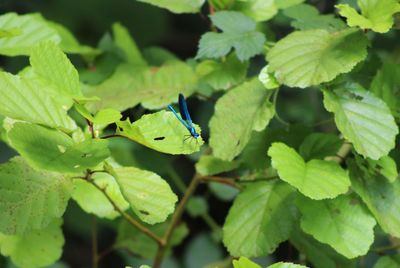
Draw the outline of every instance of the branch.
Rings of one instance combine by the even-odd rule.
[[[137,221],[128,214],[118,207],[118,206],[111,198],[107,193],[105,189],[96,184],[93,180],[89,178],[87,181],[90,183],[103,193],[104,195],[112,205],[115,210],[119,213],[120,213],[122,217],[126,220],[133,226],[155,241],[159,246],[163,246],[164,244],[163,240],[160,238],[150,230],[139,222]]]
[[[205,177],[200,177],[201,182],[216,182],[222,184],[228,185],[237,189],[241,190],[243,188],[236,183],[236,179],[232,178],[223,177],[213,176],[203,176]]]
[[[99,138],[101,139],[105,139],[119,137],[125,137],[119,134],[109,134],[111,135],[106,135],[102,137]]]
[[[340,164],[340,163],[344,161],[348,154],[351,152],[352,148],[352,144],[345,142],[343,144],[338,151],[336,155],[337,156],[330,156],[323,159],[325,160],[329,160],[334,161]]]
[[[86,120],[87,124],[89,128],[89,130],[91,133],[93,139],[96,137],[94,129],[93,122],[92,122],[87,119]]]
[[[184,194],[175,211],[165,233],[162,239],[163,243],[159,244],[159,246],[157,254],[153,264],[153,268],[158,268],[160,267],[168,245],[175,229],[179,223],[179,222],[184,211],[187,203],[189,199],[194,192],[201,181],[201,177],[195,175]]]

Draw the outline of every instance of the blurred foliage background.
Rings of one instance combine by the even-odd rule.
[[[103,36],[110,31],[112,23],[119,21],[128,28],[141,49],[151,46],[161,46],[184,60],[195,56],[200,35],[209,30],[208,11],[207,6],[203,7],[202,14],[188,14],[176,15],[165,10],[132,0],[81,0],[0,0],[0,13],[15,12],[22,14],[36,12],[41,13],[45,18],[61,24],[70,29],[81,43],[96,47]],[[197,191],[198,196],[204,196],[208,204],[208,213],[201,217],[183,216],[191,233],[174,252],[173,257],[168,258],[163,267],[180,267],[191,268],[202,267],[206,264],[223,260],[227,254],[221,243],[216,243],[219,233],[219,228],[223,223],[235,192],[227,194],[227,201],[216,198],[207,187],[203,186]],[[322,106],[321,94],[317,89],[297,90],[283,88],[277,102],[277,109],[280,116],[292,124],[290,130],[275,118],[268,128],[268,135],[285,139],[282,129],[289,133],[293,128],[297,140],[287,141],[291,144],[299,143],[310,131],[336,131],[330,116]],[[118,222],[100,221],[94,222],[94,218],[82,211],[72,200],[65,215],[64,230],[66,240],[62,261],[53,267],[91,267],[92,233],[93,224],[97,224],[99,249],[106,250],[113,243]],[[115,139],[111,144],[114,157],[123,165],[132,165],[153,171],[169,181],[175,192],[180,196],[182,188],[176,181],[180,178],[186,183],[192,178],[194,171],[193,161],[199,156],[194,155],[190,157],[172,156],[159,153],[128,141]],[[188,102],[194,121],[200,125],[207,141],[208,129],[208,122],[213,112],[214,100],[206,101],[191,97]],[[260,25],[268,40],[273,41],[282,37],[292,30],[289,25],[288,19],[279,13],[273,20]],[[135,266],[145,262],[124,250],[110,252],[101,263],[101,267],[121,267],[125,264]],[[283,243],[272,257],[258,260],[261,265],[280,260],[289,261],[298,259],[298,253],[289,243]],[[373,40],[373,46],[388,51],[396,51],[396,41],[400,37],[393,32]],[[16,72],[28,64],[27,57],[6,58],[1,56],[0,65],[7,71]],[[370,76],[358,78],[362,84],[368,85],[380,64],[370,63],[376,61],[378,55],[372,55],[361,68],[367,68]],[[318,7],[321,13],[333,13],[336,1],[307,1]],[[256,75],[265,64],[263,56],[251,59],[250,75]],[[0,143],[0,163],[4,162],[14,154],[4,143]],[[135,107],[124,114],[134,120],[147,112],[139,107]],[[7,260],[0,258],[0,267],[11,267]],[[87,68],[81,60],[72,58],[80,68]],[[399,52],[390,56],[398,60]],[[356,1],[338,1],[352,4]],[[258,136],[265,138],[265,131]],[[374,256],[367,256],[366,263]]]

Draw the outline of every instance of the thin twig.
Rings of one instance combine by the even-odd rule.
[[[278,105],[276,105],[279,92],[279,89],[277,89],[274,93],[273,98],[273,102],[275,109],[275,118],[282,124],[287,128],[291,127],[290,126],[290,123],[289,123],[280,117],[279,113],[277,111],[276,106]]]
[[[114,246],[114,245],[111,246],[105,249],[101,252],[98,254],[98,258],[97,260],[99,261],[109,254],[115,249]]]
[[[91,131],[92,138],[95,138],[96,137],[94,129],[93,122],[92,122],[87,119],[86,120],[87,124],[89,128],[90,133]]]
[[[236,183],[236,179],[224,177],[212,176],[205,176],[198,178],[203,182],[216,182],[222,184],[228,185],[237,189],[241,190],[243,188]]]
[[[160,238],[150,230],[139,222],[137,221],[128,214],[118,207],[118,206],[111,198],[107,193],[105,189],[96,184],[93,180],[89,179],[88,182],[89,182],[104,194],[104,195],[109,201],[112,204],[113,208],[133,226],[143,233],[151,238],[155,241],[160,245],[164,245],[164,241]]]
[[[111,135],[106,135],[99,138],[101,139],[105,139],[119,137],[125,137],[125,136],[118,134],[109,134]]]
[[[153,268],[160,268],[163,258],[165,254],[172,235],[175,229],[178,225],[180,221],[182,215],[185,210],[186,205],[189,199],[196,189],[200,182],[200,177],[195,175],[184,194],[175,211],[165,233],[162,239],[163,243],[159,245],[158,251],[155,259],[153,264]]]
[[[390,245],[379,247],[374,248],[370,249],[370,251],[378,253],[384,253],[385,251],[398,249],[400,248],[400,244],[396,244],[394,245]]]

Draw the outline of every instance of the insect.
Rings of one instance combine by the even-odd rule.
[[[176,117],[185,127],[189,132],[191,136],[197,139],[200,136],[196,131],[193,125],[187,106],[184,96],[181,94],[179,94],[179,108],[181,116],[178,115],[178,114],[171,105],[168,105],[168,108],[173,112]]]

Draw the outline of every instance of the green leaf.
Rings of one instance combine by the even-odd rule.
[[[346,24],[342,20],[335,18],[333,14],[325,15],[320,15],[318,9],[312,5],[304,4],[298,4],[300,5],[293,6],[284,10],[283,13],[286,16],[293,19],[291,26],[297,29],[302,30],[323,29],[327,30],[331,32],[339,30],[346,28]]]
[[[240,61],[244,61],[262,52],[265,39],[265,37],[262,33],[255,31],[256,27],[256,23],[250,18],[245,16],[241,13],[233,11],[221,11],[210,16],[211,19],[214,25],[222,30],[222,33],[208,32],[201,37],[199,44],[199,49],[196,58],[200,59],[203,58],[217,58],[222,57],[228,54],[232,48],[234,48],[237,56]]]
[[[318,160],[314,159],[310,161],[306,162],[303,159],[295,150],[282,143],[273,143],[269,149],[268,154],[272,159],[272,165],[278,172],[280,178],[298,189],[303,194],[313,199],[318,199],[333,198],[348,191],[350,184],[350,180],[346,171],[342,169],[338,163],[330,161]]]
[[[54,22],[48,21],[47,20],[47,25],[54,29],[58,33],[61,38],[61,43],[60,41],[59,45],[64,52],[69,53],[76,54],[80,54],[86,57],[91,58],[95,57],[96,56],[101,53],[100,49],[93,48],[89,46],[83,45],[81,45],[77,39],[75,37],[67,28],[60,24]]]
[[[167,182],[155,173],[133,167],[112,168],[107,166],[108,171],[113,175],[121,189],[122,193],[131,206],[135,214],[143,221],[149,224],[164,222],[170,214],[174,211],[177,200],[177,196],[173,192]]]
[[[197,217],[203,215],[208,212],[208,204],[205,198],[203,197],[198,196],[194,196],[189,199],[189,200],[186,207],[187,211],[191,217]]]
[[[196,268],[203,267],[201,268],[221,267],[212,264],[223,259],[224,255],[221,248],[212,238],[209,234],[205,233],[200,233],[190,240],[189,244],[185,247],[184,262],[183,267],[188,268]]]
[[[62,256],[62,248],[64,244],[64,238],[61,227],[62,221],[61,219],[55,220],[45,228],[20,235],[5,235],[0,233],[0,248],[2,256],[10,256],[13,263],[19,267],[30,268],[42,267],[50,265],[56,262]]]
[[[165,8],[174,13],[195,13],[199,12],[200,8],[204,4],[205,0],[138,0],[138,1],[147,3],[163,8]]]
[[[347,29],[342,31],[331,33],[325,30],[320,29],[318,30],[313,30],[293,32],[277,42],[273,48],[267,53],[267,59],[269,62],[269,70],[274,73],[279,82],[288,86],[304,88],[333,80],[337,75],[351,71],[355,65],[364,59],[367,55],[366,49],[368,41],[362,32],[352,29]]]
[[[380,257],[373,267],[374,268],[386,268],[399,267],[400,265],[400,256],[398,253],[397,255],[385,256]]]
[[[239,12],[231,11],[221,11],[217,12],[210,16],[212,23],[217,27],[223,31],[227,33],[245,33],[256,29],[256,22],[252,19],[244,15]]]
[[[269,67],[267,64],[260,72],[258,78],[261,83],[263,83],[264,87],[267,89],[274,89],[279,88],[280,85],[276,78],[274,74],[268,71]]]
[[[212,60],[203,60],[200,64],[196,66],[196,73],[200,76],[202,81],[209,85],[213,88],[217,90],[223,89],[224,90],[228,89],[238,84],[244,80],[246,76],[249,63],[248,61],[243,62],[239,61],[235,55],[231,53],[226,60],[220,63],[220,62]]]
[[[202,155],[199,160],[196,164],[195,166],[198,173],[204,176],[205,175],[213,175],[229,171],[235,169],[239,166],[239,163],[234,161],[225,161],[221,159],[214,157],[210,155]]]
[[[256,78],[251,81],[244,83],[226,93],[217,101],[214,114],[210,122],[210,145],[213,150],[213,155],[224,160],[230,161],[241,152],[249,140],[253,130],[260,131],[266,127],[274,115],[275,110],[273,104],[268,100],[272,92],[267,90]]]
[[[388,106],[395,117],[400,118],[400,105],[399,101],[400,93],[400,67],[398,64],[394,64],[386,63],[382,67],[376,74],[371,84],[371,90],[375,95],[383,100]]]
[[[37,76],[53,87],[57,94],[71,98],[71,104],[72,102],[72,98],[78,98],[83,97],[82,95],[78,72],[67,57],[61,50],[58,45],[50,41],[42,42],[32,48],[30,59],[30,62],[34,72]]]
[[[268,268],[307,268],[307,266],[300,265],[292,263],[286,262],[280,262],[276,263],[272,265],[268,266]]]
[[[91,122],[101,125],[106,125],[120,121],[120,120],[122,116],[120,112],[116,110],[110,108],[102,109],[97,112],[95,116],[94,117],[91,113],[83,104],[75,103],[75,109],[85,118]]]
[[[73,180],[74,188],[72,192],[72,197],[79,205],[85,212],[93,214],[101,218],[114,219],[120,215],[114,208],[110,202],[103,193],[90,183],[84,180]],[[96,173],[92,175],[93,182],[103,189],[113,201],[120,209],[125,210],[129,208],[129,203],[127,203],[122,195],[121,191],[118,184],[112,176],[106,173]]]
[[[157,253],[158,247],[157,243],[152,239],[142,232],[136,228],[131,226],[127,221],[123,220],[119,223],[117,239],[115,243],[115,248],[122,249],[127,249],[141,257],[149,259],[153,259]],[[188,227],[184,224],[179,224],[175,230],[168,245],[169,251],[175,246],[181,244],[182,240],[188,235],[189,231]],[[154,225],[144,225],[151,231],[157,235],[161,237],[165,232],[170,221]]]
[[[189,137],[190,133],[181,122],[179,122],[172,112],[161,111],[159,112],[145,115],[140,119],[131,124],[128,119],[117,123],[118,127],[117,133],[154,150],[171,154],[190,154],[199,151],[201,146],[204,142],[201,137],[197,138]],[[199,127],[195,125],[197,133],[201,134]]]
[[[37,14],[33,14],[19,15],[15,13],[7,13],[0,16],[0,30],[7,31],[18,32],[20,33],[9,37],[0,38],[0,54],[10,56],[29,55],[33,46],[42,41],[52,41],[59,43],[61,39],[57,32],[53,28],[48,25],[41,15]]]
[[[69,107],[61,107],[61,106],[57,99],[49,95],[45,90],[41,90],[38,83],[32,80],[26,79],[19,76],[4,72],[0,72],[0,93],[2,97],[0,100],[0,114],[19,120],[22,120],[45,125],[56,128],[59,127],[69,130],[75,129],[76,125],[68,115],[66,111]]]
[[[239,190],[233,187],[219,183],[211,182],[207,184],[208,185],[212,193],[218,198],[223,201],[230,201],[234,199],[237,195],[239,192]]]
[[[335,268],[339,267],[354,268],[359,267],[356,265],[357,261],[352,261],[346,258],[338,253],[331,247],[325,244],[320,243],[311,236],[306,234],[300,230],[300,226],[296,226],[296,228],[291,234],[290,239],[290,243],[300,252],[305,255],[307,260],[311,263],[317,268]]]
[[[393,24],[393,15],[400,11],[400,5],[397,0],[358,0],[357,2],[361,10],[361,15],[353,8],[346,4],[341,4],[334,6],[339,9],[339,14],[347,19],[347,24],[351,27],[357,26],[363,29],[371,29],[376,32],[380,33],[384,33],[388,32],[391,28]]]
[[[29,164],[35,168],[61,172],[76,173],[84,172],[88,168],[93,168],[107,158],[110,153],[108,149],[108,141],[105,140],[93,139],[86,140],[80,143],[75,143],[71,137],[62,132],[37,125],[20,122],[16,122],[8,133],[8,137],[13,147],[26,159]]]
[[[343,143],[338,136],[333,134],[319,133],[313,133],[306,137],[301,145],[300,144],[299,151],[300,155],[307,161],[313,159],[323,159],[328,156],[335,156]]]
[[[107,108],[111,108],[122,111],[135,106],[140,103],[146,108],[151,109],[158,109],[163,108],[169,104],[177,101],[178,94],[181,93],[186,96],[190,96],[195,91],[197,84],[197,78],[194,71],[188,64],[178,61],[166,62],[162,67],[150,67],[146,68],[142,66],[123,64],[120,65],[112,76],[99,85],[88,87],[84,95],[93,96],[98,96],[101,100],[92,104],[91,110],[97,110]]]
[[[355,150],[362,155],[370,158],[376,160],[388,154],[390,150],[394,148],[395,144],[395,138],[398,133],[398,129],[387,105],[380,99],[376,97],[371,93],[355,85],[351,85],[344,88],[340,88],[336,90],[324,90],[324,105],[327,110],[334,113],[335,117],[335,122],[338,128],[346,139],[353,143]]]
[[[98,111],[94,117],[93,119],[93,123],[99,124],[102,125],[106,125],[117,122],[121,119],[122,116],[120,112],[116,110],[108,108],[109,109],[103,109]]]
[[[25,161],[20,157],[16,157],[4,164],[0,165],[0,232],[7,235],[20,235],[36,229],[42,229],[49,225],[54,219],[62,216],[66,208],[70,195],[71,182],[62,175],[54,173],[36,171],[29,167]]]
[[[147,47],[143,49],[143,56],[150,66],[161,66],[165,63],[169,61],[177,61],[180,59],[170,51],[161,47],[154,46],[152,47]]]
[[[306,0],[273,0],[275,1],[275,5],[280,9],[284,9],[288,8],[292,6],[295,6],[304,2]]]
[[[301,227],[305,232],[310,234],[320,242],[328,244],[341,254],[350,259],[366,254],[374,240],[374,236],[373,229],[376,223],[374,219],[357,201],[346,195],[342,195],[334,199],[319,201],[312,200],[305,197],[299,196],[298,205],[302,215],[301,220]]]
[[[392,184],[380,176],[367,174],[358,169],[354,162],[348,162],[351,173],[352,187],[357,194],[358,194],[374,216],[378,223],[384,231],[396,237],[400,237],[400,181],[396,180]]]
[[[262,267],[253,262],[247,258],[245,257],[241,257],[237,260],[233,260],[232,263],[234,268],[260,268]]]
[[[244,256],[249,257],[266,255],[274,251],[278,245],[289,237],[291,230],[296,218],[296,209],[294,205],[294,189],[288,185],[278,181],[272,182],[261,182],[252,184],[239,194],[229,212],[223,228],[223,241],[229,252],[233,256]]]
[[[235,4],[235,9],[252,18],[256,21],[265,21],[270,19],[276,15],[278,13],[278,9],[274,1],[275,0],[247,0],[243,1],[239,1],[239,2]]]
[[[115,45],[120,48],[121,48],[125,55],[126,59],[127,62],[132,64],[139,65],[147,65],[146,61],[145,61],[140,52],[135,42],[130,35],[128,29],[119,23],[113,23],[112,27],[114,38]]]
[[[389,156],[384,156],[378,160],[374,160],[368,159],[367,160],[369,164],[375,173],[383,175],[389,182],[393,182],[397,180],[398,174],[396,162]]]

